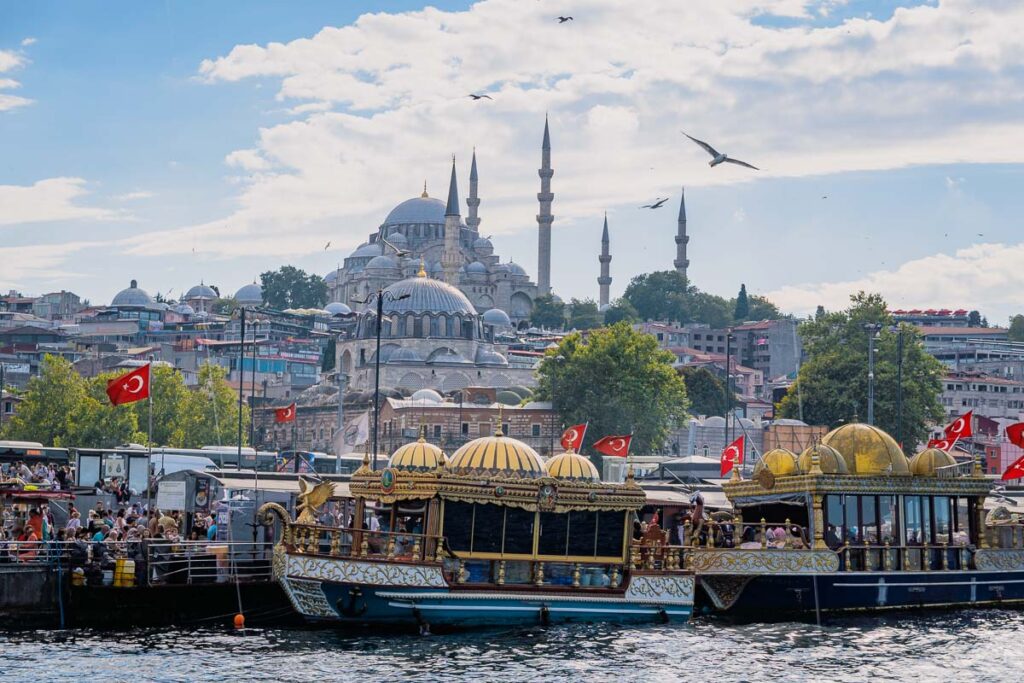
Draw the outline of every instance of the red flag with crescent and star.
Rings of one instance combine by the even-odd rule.
[[[296,405],[294,402],[287,407],[275,409],[275,422],[280,423],[293,422],[296,418]]]
[[[560,442],[563,449],[568,450],[580,451],[585,435],[587,428],[587,424],[581,424],[572,426],[565,430],[561,438]]]
[[[1024,448],[1024,422],[1019,422],[1006,427],[1005,431],[1009,441],[1020,448]]]
[[[943,439],[932,439],[927,442],[927,448],[934,448],[948,452],[952,449],[958,439],[945,438]]]
[[[1024,455],[1008,467],[1002,475],[1001,479],[1005,481],[1024,478]]]
[[[614,435],[604,437],[592,444],[592,448],[606,455],[621,457],[627,457],[632,437],[632,435],[627,435],[615,436]]]
[[[973,436],[972,423],[973,411],[969,411],[954,421],[944,428],[944,432],[947,439],[952,440],[958,440],[964,438]]]
[[[150,397],[150,372],[151,364],[147,364],[139,368],[119,377],[109,380],[105,391],[113,405],[129,403]]]
[[[724,478],[727,474],[733,470],[734,466],[742,464],[744,459],[745,445],[745,435],[742,435],[724,449],[721,455],[721,476]]]

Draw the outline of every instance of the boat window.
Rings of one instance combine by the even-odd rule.
[[[476,504],[474,513],[472,553],[500,553],[501,549],[505,507],[491,504]]]
[[[922,545],[923,531],[921,511],[921,499],[917,496],[904,496],[905,545]]]
[[[469,503],[464,503],[452,501],[445,501],[444,508],[444,516],[443,533],[447,540],[450,548],[454,551],[469,551],[471,547],[473,519],[473,505]]]
[[[878,525],[876,505],[876,500],[874,496],[861,496],[861,506],[860,510],[861,528],[860,541],[873,545],[878,544]]]
[[[625,527],[625,514],[621,511],[603,511],[598,513],[597,546],[596,555],[606,557],[622,556]]]
[[[569,513],[569,555],[576,556],[593,556],[595,552],[595,547],[597,523],[597,513],[593,512],[579,511]]]
[[[534,525],[536,516],[534,512],[517,508],[505,508],[505,523],[504,554],[533,554],[533,547]]]
[[[825,521],[826,527],[831,526],[835,529],[836,536],[841,541],[846,539],[845,531],[844,514],[842,500],[840,495],[827,495],[825,501]]]
[[[969,544],[970,534],[970,513],[969,498],[963,497],[956,498],[955,516],[955,524],[954,543],[961,545],[965,545]]]
[[[852,495],[845,495],[845,513],[846,535],[843,540],[853,544],[861,541],[858,509],[859,503],[858,496]]]
[[[950,543],[952,539],[951,518],[951,498],[944,496],[935,496],[933,499],[933,512],[935,523],[935,542],[940,544],[943,543]]]
[[[538,546],[538,555],[554,555],[563,556],[568,554],[567,548],[568,530],[568,515],[548,512],[544,512],[539,515],[540,527]]]
[[[899,544],[898,531],[898,521],[896,499],[894,496],[879,496],[879,516],[881,539],[881,543]]]
[[[922,543],[930,544],[934,542],[934,529],[932,522],[931,505],[928,497],[921,497],[922,520],[921,525],[923,535],[921,537]]]

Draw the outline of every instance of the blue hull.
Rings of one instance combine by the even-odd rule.
[[[704,595],[710,599],[712,608],[729,614],[765,616],[797,613],[838,612],[1024,604],[1024,571],[890,572],[866,572],[807,575],[775,575],[702,577],[701,582]]]

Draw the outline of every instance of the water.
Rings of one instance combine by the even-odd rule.
[[[737,625],[703,619],[689,625],[644,627],[572,626],[420,637],[408,635],[358,637],[330,631],[250,629],[240,633],[225,629],[196,630],[100,631],[40,631],[0,633],[0,674],[4,681],[231,681],[422,681],[635,681],[653,682],[666,681],[917,681],[1021,681],[1023,668],[1024,612],[985,610],[836,620],[823,628],[797,623]]]

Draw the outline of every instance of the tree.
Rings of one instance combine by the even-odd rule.
[[[232,298],[216,298],[211,302],[210,309],[212,313],[219,315],[224,315],[231,316],[238,307],[238,303]]]
[[[982,327],[982,319],[979,311],[973,310],[968,313],[968,317],[967,324],[970,327]]]
[[[563,329],[565,324],[565,307],[564,303],[550,295],[542,295],[535,298],[530,320],[532,325],[538,327],[559,330]]]
[[[320,308],[326,303],[327,293],[326,282],[316,274],[308,274],[303,270],[290,266],[283,266],[276,271],[268,271],[260,274],[264,300],[269,307],[281,310],[292,308]]]
[[[584,330],[600,327],[603,321],[603,316],[594,300],[589,298],[581,300],[574,298],[570,300],[569,308],[570,314],[569,326],[571,329]]]
[[[903,334],[903,378],[902,435],[905,448],[909,451],[927,438],[929,424],[941,420],[944,414],[939,399],[945,367],[923,349],[919,333],[914,326],[902,324],[897,329],[881,295],[860,293],[851,296],[851,306],[843,311],[828,313],[817,319],[802,323],[799,330],[807,357],[799,372],[797,380],[780,403],[777,412],[781,417],[797,417],[799,413],[797,392],[799,391],[805,422],[835,427],[841,423],[864,419],[867,414],[868,336],[879,326],[875,360],[875,424],[894,436],[898,434],[896,402],[897,392],[897,346],[898,330]]]
[[[604,324],[609,326],[621,321],[633,322],[638,320],[638,314],[635,308],[625,298],[620,298],[611,303],[604,311]]]
[[[238,406],[236,393],[226,381],[226,369],[212,364],[205,364],[200,367],[198,375],[198,387],[192,392],[185,415],[185,448],[198,448],[205,445],[237,445]],[[248,436],[249,409],[243,404],[242,409],[242,442],[244,446]]]
[[[815,312],[814,319],[819,321],[823,319],[826,315],[826,310],[822,305],[818,305]]]
[[[538,370],[537,400],[550,400],[565,424],[589,422],[588,441],[593,442],[604,436],[616,434],[634,434],[633,453],[647,453],[662,448],[672,425],[685,417],[688,403],[685,384],[674,368],[675,356],[669,352],[658,348],[656,339],[651,335],[635,331],[626,321],[591,332],[585,342],[578,332],[563,337],[557,348],[548,350]]]
[[[742,284],[736,300],[733,317],[737,321],[744,321],[749,319],[750,308],[745,284]]]
[[[733,322],[734,305],[722,297],[703,292],[689,285],[685,277],[673,270],[643,274],[633,278],[627,288],[623,298],[635,308],[640,319],[674,321],[682,323],[704,323],[713,328],[725,328]]]
[[[86,381],[74,371],[71,363],[62,357],[45,354],[38,375],[30,379],[17,412],[5,425],[3,433],[4,439],[34,441],[50,446],[69,445],[69,418],[86,399]]]
[[[188,443],[186,415],[194,393],[185,385],[183,376],[175,368],[164,365],[154,365],[151,369],[152,374],[151,389],[153,400],[153,429],[152,440],[154,446],[163,446],[175,448],[185,448]],[[148,432],[148,414],[149,406],[145,400],[131,404],[135,411],[140,431]]]
[[[109,448],[129,443],[145,443],[145,435],[139,428],[138,414],[134,408],[140,405],[146,405],[147,401],[140,401],[133,404],[116,406],[111,404],[106,392],[107,382],[124,372],[107,372],[86,380],[87,389],[85,397],[68,416],[68,433],[66,445],[88,448]]]
[[[780,311],[776,305],[763,296],[755,295],[751,295],[748,300],[749,302],[749,311],[746,320],[774,320],[786,317]]]
[[[1024,315],[1019,314],[1011,317],[1008,332],[1008,338],[1012,341],[1016,341],[1020,342],[1024,341]]]
[[[690,402],[692,414],[707,416],[716,415],[725,415],[727,410],[727,404],[725,392],[725,382],[706,367],[688,366],[682,369],[682,376],[686,386],[687,396]]]

